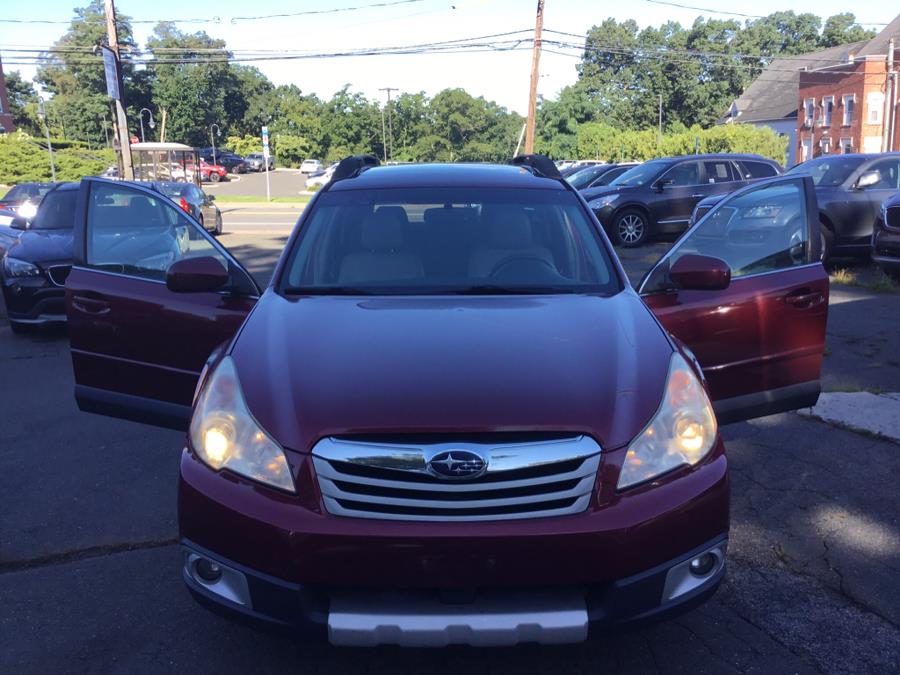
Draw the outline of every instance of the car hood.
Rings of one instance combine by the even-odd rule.
[[[22,233],[18,240],[8,251],[8,256],[34,263],[71,261],[73,257],[73,229],[54,229],[52,230],[27,230]]]
[[[638,434],[659,405],[672,349],[668,339],[638,296],[630,288],[612,297],[584,296],[399,297],[393,298],[308,297],[285,298],[269,290],[263,295],[238,337],[232,352],[248,406],[261,425],[286,448],[307,453],[321,437],[347,434],[531,432],[569,432],[590,434],[606,449],[621,447]]]
[[[620,194],[632,192],[636,189],[636,186],[600,186],[580,191],[586,201],[590,201],[595,198],[611,194]]]

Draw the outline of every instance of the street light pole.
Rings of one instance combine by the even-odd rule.
[[[45,127],[51,171],[52,182],[56,182],[55,166],[49,128],[47,115],[45,110],[43,98],[39,97],[38,100],[38,115]]]
[[[393,160],[393,136],[392,121],[391,98],[391,92],[399,90],[396,88],[386,87],[378,89],[381,91],[386,91],[387,95],[388,125],[388,129],[390,144],[390,150],[388,154],[387,152],[385,161],[387,161],[387,153]]]
[[[143,121],[143,112],[146,111],[149,117],[149,122],[148,124],[152,131],[155,127],[155,122],[150,109],[146,108],[142,108],[139,112],[140,127],[141,133],[141,142],[144,143],[145,139]]]
[[[217,164],[216,150],[215,145],[215,138],[213,135],[213,127],[217,128],[216,129],[216,135],[220,137],[221,133],[219,126],[215,123],[210,125],[210,136],[212,144],[213,160],[213,165]]]

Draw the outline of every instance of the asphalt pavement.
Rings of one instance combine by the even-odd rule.
[[[228,180],[217,183],[204,183],[204,189],[210,194],[218,195],[257,196],[264,200],[266,196],[266,175],[264,171],[257,173],[247,173],[239,175],[230,175]],[[305,190],[305,184],[306,176],[297,169],[278,168],[268,174],[270,197],[275,198],[286,198],[299,197],[301,192]]]
[[[183,434],[77,412],[72,395],[72,373],[64,330],[46,330],[15,337],[0,317],[0,463],[0,673],[92,672],[103,673],[215,672],[416,673],[896,673],[900,657],[900,453],[899,446],[789,413],[724,427],[732,474],[732,523],[727,580],[709,603],[672,621],[624,634],[594,636],[584,644],[559,647],[524,646],[511,649],[450,648],[445,650],[341,649],[269,635],[215,616],[195,605],[181,583],[176,518],[176,482]],[[900,367],[895,365],[900,297],[838,287],[833,293],[823,380],[827,387],[883,388],[884,383],[900,384]],[[225,242],[264,284],[299,212],[288,207],[265,211],[251,207],[225,212]],[[630,277],[637,278],[666,247],[660,244],[624,255]]]

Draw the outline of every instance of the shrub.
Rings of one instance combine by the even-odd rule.
[[[0,136],[0,183],[11,184],[32,181],[51,181],[51,171],[46,146],[24,133],[18,132]],[[71,142],[61,142],[59,148],[54,144],[53,154],[56,167],[56,179],[66,181],[78,181],[82,176],[99,174],[110,165],[115,163],[115,156],[112,150],[86,150],[82,144]]]

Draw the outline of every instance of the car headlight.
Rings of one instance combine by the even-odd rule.
[[[658,410],[645,428],[629,445],[618,483],[619,490],[648,480],[682,465],[695,465],[707,455],[715,443],[717,432],[717,422],[709,399],[698,377],[681,354],[676,353],[672,356],[662,401]]]
[[[3,258],[3,269],[4,275],[8,278],[25,278],[41,276],[41,270],[32,263],[5,255]]]
[[[26,219],[31,219],[37,214],[38,208],[36,205],[30,202],[26,201],[19,206],[16,212],[21,216]]]
[[[283,450],[259,425],[253,418],[245,402],[234,364],[230,357],[225,357],[218,364],[204,384],[196,405],[190,427],[190,437],[193,448],[202,461],[215,470],[226,469],[251,479],[291,492],[295,489],[289,466]]]
[[[620,195],[618,194],[611,194],[598,197],[594,199],[589,202],[589,206],[593,209],[599,209],[612,203],[618,199]]]

